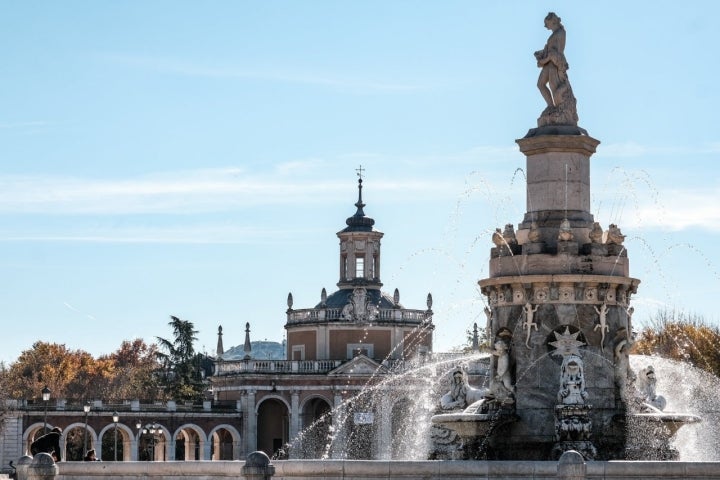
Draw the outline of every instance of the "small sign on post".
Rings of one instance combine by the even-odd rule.
[[[354,425],[366,425],[374,423],[374,414],[371,412],[355,412],[354,415]]]

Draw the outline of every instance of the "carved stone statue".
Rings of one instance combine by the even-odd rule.
[[[492,240],[496,247],[501,247],[506,246],[505,240],[504,240],[503,236],[502,231],[500,228],[496,228],[492,235]]]
[[[626,403],[629,399],[627,395],[628,387],[631,383],[635,381],[635,376],[629,364],[629,356],[630,344],[627,339],[623,339],[618,342],[614,349],[614,360],[615,368],[614,375],[615,383],[619,390],[620,396]]]
[[[558,237],[558,241],[574,241],[574,235],[570,225],[569,219],[564,218],[560,225]]]
[[[624,241],[625,237],[621,232],[620,228],[615,224],[610,224],[608,231],[606,233],[606,244],[622,245]]]
[[[513,383],[508,345],[504,340],[498,339],[494,345],[495,348],[492,354],[497,357],[496,373],[490,387],[491,393],[496,399],[506,403],[513,403],[511,396],[515,391]]]
[[[655,375],[654,367],[650,365],[638,372],[636,383],[636,387],[644,404],[654,409],[662,411],[666,405],[666,400],[662,395],[657,395],[656,390],[657,379]]]
[[[575,355],[569,355],[564,357],[561,367],[560,384],[560,388],[558,394],[558,402],[567,405],[584,405],[587,394],[585,387],[584,370],[582,359]]]
[[[517,243],[516,235],[515,233],[513,224],[506,224],[502,235],[507,245],[516,245]]]
[[[473,388],[468,383],[467,373],[461,365],[457,365],[450,373],[450,390],[440,398],[440,403],[442,410],[451,410],[464,408],[469,405],[485,397],[487,392],[486,390]]]
[[[538,120],[538,127],[549,125],[564,125],[577,126],[578,119],[576,107],[576,100],[573,94],[567,75],[568,65],[564,53],[566,38],[566,33],[560,18],[555,13],[551,12],[545,17],[544,23],[546,28],[552,31],[543,50],[534,53],[538,66],[541,70],[537,85],[547,105]]]
[[[596,244],[601,244],[602,242],[603,230],[599,222],[594,222],[591,231],[589,232],[589,236],[591,243]]]

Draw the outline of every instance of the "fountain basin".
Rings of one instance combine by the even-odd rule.
[[[455,413],[439,414],[432,417],[431,422],[436,425],[447,428],[454,431],[464,439],[475,438],[484,438],[497,423],[492,421],[495,415],[487,414],[466,413],[462,412],[460,413]]]
[[[670,437],[674,436],[677,431],[683,426],[687,424],[698,423],[702,421],[701,417],[691,414],[667,412],[648,412],[644,413],[640,413],[630,414],[633,419],[643,423],[651,423],[662,424],[669,432]]]

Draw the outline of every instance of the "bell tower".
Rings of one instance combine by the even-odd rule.
[[[358,200],[355,204],[357,209],[354,215],[346,219],[347,227],[337,233],[340,242],[339,269],[340,276],[337,286],[341,289],[352,289],[358,287],[364,287],[368,289],[379,289],[383,286],[380,280],[381,240],[384,234],[374,229],[374,219],[366,216],[363,209],[365,205],[362,200],[362,177],[363,167],[357,168],[358,176]]]

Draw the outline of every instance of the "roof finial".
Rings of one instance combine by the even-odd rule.
[[[362,199],[362,185],[365,169],[360,165],[356,170],[358,178],[358,199],[355,205],[357,209],[354,215],[350,217],[345,221],[349,228],[343,231],[372,231],[372,227],[374,224],[374,220],[366,216],[363,209],[365,205]]]
[[[251,352],[252,350],[250,338],[250,326],[249,322],[246,322],[245,339],[244,346],[243,351],[244,349],[244,359],[246,360],[251,358]]]
[[[224,350],[222,338],[223,333],[222,332],[222,326],[218,326],[218,338],[216,350],[216,354],[218,358],[222,358],[221,357],[224,352]]]
[[[362,186],[363,172],[365,171],[361,164],[358,169],[356,169],[357,174],[358,178],[358,200],[355,205],[358,209],[355,215],[358,216],[365,216],[363,209],[365,205],[362,201]]]

